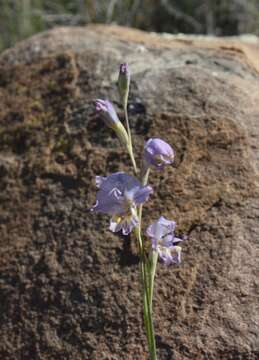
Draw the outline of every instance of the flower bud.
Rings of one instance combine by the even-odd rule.
[[[149,139],[146,143],[144,149],[144,156],[145,166],[148,167],[152,165],[159,169],[163,168],[164,166],[168,164],[172,164],[174,160],[174,151],[170,145],[164,141],[160,139],[156,138],[152,139]]]
[[[105,100],[97,99],[95,103],[96,107],[96,111],[100,113],[102,117],[102,118],[107,126],[114,129],[115,126],[116,128],[116,124],[120,121],[114,108],[112,104],[112,103],[107,100]]]
[[[129,90],[130,80],[130,74],[129,67],[127,63],[124,63],[120,65],[119,75],[118,82],[118,87],[120,96],[124,107],[126,107],[127,106]]]
[[[113,106],[112,103],[107,100],[105,100],[97,99],[95,103],[96,107],[96,110],[101,116],[106,125],[111,128],[116,132],[116,134],[123,145],[129,146],[129,140],[127,132],[122,123],[121,123]]]

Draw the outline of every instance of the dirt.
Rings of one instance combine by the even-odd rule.
[[[0,360],[60,359],[127,360],[149,359],[143,327],[139,279],[139,260],[134,236],[123,237],[108,231],[108,216],[91,214],[88,210],[95,201],[96,188],[94,178],[120,170],[131,171],[129,158],[111,131],[105,127],[95,112],[93,102],[95,98],[106,97],[115,102],[119,115],[123,118],[116,88],[117,68],[122,61],[129,61],[132,79],[129,109],[137,160],[141,161],[144,140],[157,136],[169,142],[176,151],[175,165],[160,172],[152,171],[150,182],[156,191],[145,208],[143,229],[160,215],[177,220],[178,235],[186,234],[189,238],[183,245],[183,262],[177,267],[158,266],[154,298],[154,314],[159,360],[212,359],[252,360],[259,358],[258,264],[259,202],[258,198],[259,140],[258,116],[259,76],[252,55],[256,48],[251,53],[236,41],[234,50],[221,40],[219,45],[165,39],[158,35],[143,33],[129,29],[91,26],[87,28],[57,29],[36,36],[3,53],[0,58],[0,334]]]

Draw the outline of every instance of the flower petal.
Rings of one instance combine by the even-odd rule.
[[[171,244],[174,237],[173,233],[176,225],[177,224],[173,221],[168,220],[162,216],[161,216],[158,221],[157,221],[148,227],[147,231],[147,235],[151,237],[154,237],[160,240],[164,238],[165,239],[164,241]]]
[[[159,257],[163,260],[166,265],[169,265],[173,263],[179,264],[181,261],[181,247],[177,246],[173,246],[169,247],[158,246],[158,253]]]
[[[153,238],[159,240],[157,239],[161,239],[162,235],[163,235],[161,231],[162,229],[161,227],[157,225],[157,221],[156,223],[152,224],[148,227],[146,232],[148,236],[152,238],[153,241]]]
[[[176,222],[175,221],[167,220],[165,217],[161,216],[158,221],[158,224],[163,227],[165,232],[172,232],[170,233],[174,232],[176,226]]]
[[[134,195],[134,203],[137,205],[139,205],[143,203],[148,200],[150,194],[153,193],[153,190],[151,186],[145,186],[139,189],[138,189]]]
[[[102,184],[107,178],[105,177],[100,176],[96,176],[96,185],[99,189],[100,188]]]
[[[114,216],[110,221],[110,230],[113,232],[117,232],[121,230],[122,230],[123,235],[128,235],[138,223],[138,219],[132,215],[128,216],[124,216],[120,217],[118,216]]]
[[[92,207],[92,211],[104,213],[113,215],[116,214],[121,214],[125,213],[125,209],[123,205],[123,199],[119,199],[114,192],[112,192],[108,193],[102,190],[99,190],[97,194],[97,200],[96,204]]]
[[[122,227],[121,218],[117,216],[115,216],[110,219],[110,225],[109,229],[113,232],[117,232],[121,230]]]
[[[129,217],[123,222],[122,227],[122,231],[123,235],[128,235],[133,229],[133,228],[137,226],[138,222],[138,220],[132,216],[129,219]]]
[[[102,182],[101,187],[102,190],[110,192],[113,188],[118,188],[123,194],[125,190],[129,190],[135,187],[137,187],[141,186],[141,183],[135,178],[123,172],[119,172],[109,175],[106,179],[106,181]]]

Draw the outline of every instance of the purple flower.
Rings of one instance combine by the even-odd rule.
[[[164,166],[168,164],[172,164],[174,160],[174,151],[170,145],[164,141],[160,139],[156,138],[152,139],[151,137],[146,143],[144,149],[144,159],[146,167],[148,167],[152,165],[159,169],[163,168]]]
[[[96,111],[100,113],[104,121],[108,127],[114,128],[117,124],[120,121],[114,108],[111,102],[107,100],[105,100],[97,99],[95,103],[96,107]]]
[[[91,210],[112,215],[112,218],[110,222],[110,231],[117,232],[121,230],[124,235],[128,235],[138,223],[138,219],[136,207],[148,200],[149,196],[153,191],[151,186],[142,186],[140,182],[134,177],[122,172],[118,172],[106,177],[96,176],[96,184],[99,189],[97,193],[97,199],[96,203]]]
[[[179,241],[180,242],[184,240],[174,236],[174,231],[177,224],[173,221],[168,220],[162,216],[163,217],[158,218],[160,219],[148,227],[146,233],[151,238],[152,244],[152,249],[158,252],[159,257],[163,260],[166,265],[169,265],[173,263],[181,263],[181,247],[176,245]]]
[[[120,121],[114,108],[112,104],[112,103],[107,100],[105,100],[97,99],[95,103],[97,112],[100,113],[101,116],[104,121],[108,127],[112,128],[116,133],[121,143],[127,147],[129,146],[129,140],[128,135],[126,130]]]

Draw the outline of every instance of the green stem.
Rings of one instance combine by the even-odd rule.
[[[137,168],[133,152],[132,146],[130,143],[127,149],[131,160],[131,161],[133,165],[135,175],[137,175]]]
[[[127,130],[129,138],[130,147],[132,148],[132,141],[130,128],[128,115],[127,106],[127,102],[125,102],[124,107],[124,111],[126,123]]]
[[[136,235],[138,239],[139,245],[140,254],[141,262],[141,276],[143,288],[144,306],[144,319],[147,335],[149,351],[151,360],[157,360],[156,353],[156,348],[154,330],[152,316],[152,312],[150,298],[150,288],[148,272],[148,265],[146,261],[145,256],[144,248],[141,236],[141,229],[140,224],[136,230]]]
[[[127,130],[129,141],[128,151],[132,162],[135,174],[136,176],[137,174],[137,168],[133,152],[132,141],[131,133],[130,128],[128,115],[127,106],[127,102],[125,102],[124,105],[124,111],[126,123]]]
[[[156,347],[154,329],[153,325],[152,312],[152,302],[153,296],[154,282],[157,260],[157,252],[152,253],[152,256],[150,265],[149,267],[148,261],[145,260],[145,254],[143,245],[142,240],[141,241],[142,245],[141,249],[142,251],[143,260],[144,264],[144,268],[145,284],[147,292],[148,311],[149,321],[148,325],[149,327],[149,333],[150,337],[149,346],[150,355],[152,360],[156,360]],[[150,168],[146,168],[143,165],[142,178],[142,184],[143,186],[147,185],[150,171]],[[139,219],[139,237],[141,240],[141,228],[142,216],[142,211],[143,207],[141,204],[139,207],[139,211],[138,215]]]
[[[150,168],[148,167],[144,172],[142,179],[142,185],[145,186],[147,185],[148,179],[149,178]]]
[[[149,301],[150,301],[149,305],[152,313],[152,304],[153,298],[154,282],[156,270],[157,261],[158,259],[158,255],[157,251],[153,251],[152,254],[151,260],[150,273],[150,286]]]
[[[156,346],[152,315],[152,302],[153,288],[154,278],[153,267],[149,268],[148,260],[146,260],[144,247],[141,235],[142,204],[140,205],[138,215],[139,219],[139,223],[137,228],[135,228],[136,238],[137,236],[139,246],[140,260],[141,277],[143,288],[143,298],[144,322],[147,334],[148,345],[149,349],[150,356],[150,360],[157,360],[156,351]],[[127,104],[125,101],[124,108],[125,116],[128,135],[129,139],[129,143],[128,150],[134,169],[135,174],[137,175],[137,168],[133,152],[131,134],[129,124],[127,109]],[[145,186],[148,180],[149,170],[148,168],[143,180]]]
[[[148,168],[143,175],[142,180],[142,185],[145,186],[147,185],[149,175],[150,171],[150,168]],[[141,226],[142,217],[142,213],[143,205],[142,203],[139,207],[139,212],[138,214],[140,226]]]

